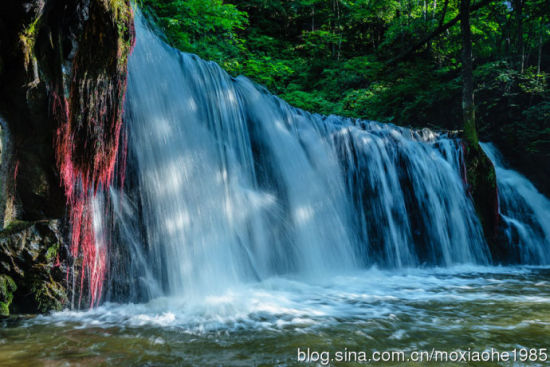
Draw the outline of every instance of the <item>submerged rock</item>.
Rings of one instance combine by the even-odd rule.
[[[57,220],[50,221],[26,222],[17,222],[0,232],[0,275],[0,314],[5,316],[12,312],[23,313],[43,313],[55,310],[60,310],[67,306],[68,301],[65,277],[67,270],[64,264],[67,257],[63,239],[59,229],[61,223]]]

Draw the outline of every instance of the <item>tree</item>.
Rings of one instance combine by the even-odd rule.
[[[474,89],[472,49],[472,38],[470,20],[470,0],[461,0],[460,9],[460,18],[462,38],[462,65],[463,83],[462,102],[464,126],[464,134],[467,141],[471,144],[477,144],[478,142],[475,120]]]

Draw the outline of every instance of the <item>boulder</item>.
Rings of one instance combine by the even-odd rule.
[[[0,314],[6,315],[12,312],[21,313],[43,313],[51,311],[58,311],[68,306],[68,294],[66,280],[67,269],[65,264],[68,255],[65,249],[63,237],[60,232],[60,221],[56,220],[49,221],[23,222],[12,223],[9,227],[0,232]]]

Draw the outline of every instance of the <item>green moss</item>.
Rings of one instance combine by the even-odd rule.
[[[0,275],[0,299],[7,299],[17,288],[17,287],[15,283],[11,277],[4,275]]]
[[[132,42],[129,30],[129,23],[132,21],[131,16],[131,6],[124,0],[111,0],[111,6],[114,16],[114,20],[116,24],[118,32],[118,49],[119,47],[118,64],[119,68],[125,68],[127,64]]]
[[[48,248],[48,249],[46,253],[46,260],[49,262],[55,258],[58,254],[60,247],[60,243],[57,243]]]
[[[127,21],[128,19],[129,6],[126,0],[109,0],[108,3],[109,8],[112,12],[116,20],[123,21]]]
[[[37,222],[31,222],[25,221],[15,220],[10,222],[9,222],[5,228],[1,231],[0,232],[0,238],[4,238],[12,235],[18,232],[20,232],[30,227]]]
[[[48,281],[37,281],[32,288],[32,292],[37,306],[37,311],[41,313],[45,313],[53,311],[61,311],[68,300],[65,290],[61,285],[51,279]]]
[[[466,140],[472,145],[478,145],[479,141],[477,133],[477,132],[474,125],[473,127],[470,125],[466,125],[464,131],[464,135]]]
[[[17,290],[17,286],[11,277],[4,275],[0,275],[0,316],[9,316],[9,308],[13,300],[13,293]]]
[[[23,47],[23,51],[25,59],[25,64],[28,69],[31,60],[35,59],[33,52],[36,42],[39,25],[41,17],[39,15],[20,35],[20,40]]]
[[[4,302],[0,302],[0,316],[9,316],[10,312],[9,311],[9,304]]]
[[[493,164],[482,149],[479,144],[472,144],[468,143],[466,151],[467,177],[469,188],[475,207],[477,214],[482,225],[486,240],[492,248],[492,253],[495,254],[499,252],[497,241],[498,211],[498,200],[496,174]]]

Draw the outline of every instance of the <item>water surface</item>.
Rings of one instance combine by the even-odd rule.
[[[107,365],[140,366],[298,366],[297,348],[336,352],[344,349],[369,352],[391,350],[411,351],[436,349],[449,352],[458,349],[483,351],[491,348],[506,351],[516,348],[548,348],[550,343],[550,267],[457,267],[449,269],[421,269],[394,271],[370,270],[317,281],[295,280],[291,278],[274,278],[194,299],[158,298],[146,304],[110,304],[85,312],[68,311],[32,318],[13,318],[3,321],[0,331],[0,366],[70,365],[101,366]],[[380,363],[380,365],[416,365],[411,363]],[[514,365],[510,363],[486,363],[482,365]],[[333,365],[355,366],[360,364],[338,363]],[[533,363],[515,365],[538,365]]]

